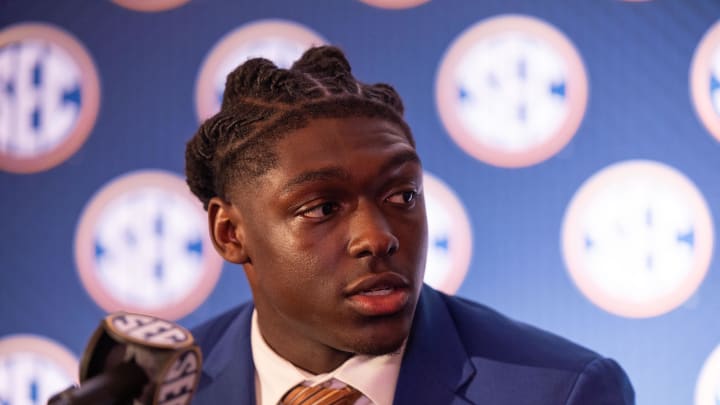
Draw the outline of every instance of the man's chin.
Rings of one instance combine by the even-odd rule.
[[[397,353],[402,347],[406,339],[404,339],[397,342],[370,342],[366,345],[362,345],[355,348],[354,353],[362,355],[377,356],[389,354],[393,353]]]
[[[401,349],[408,337],[409,331],[403,331],[390,334],[382,334],[359,338],[352,342],[351,347],[351,352],[358,354],[375,356],[389,354],[397,352]]]
[[[357,327],[356,329],[350,328],[356,332],[350,336],[346,335],[349,344],[350,352],[358,354],[376,356],[394,353],[400,350],[409,336],[411,329],[414,310],[408,310],[388,316],[382,317],[364,318]]]

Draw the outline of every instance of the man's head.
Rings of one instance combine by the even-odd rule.
[[[275,351],[298,366],[317,373],[331,370],[354,353],[379,354],[395,351],[408,335],[422,282],[426,255],[427,227],[422,189],[422,170],[409,129],[402,119],[402,104],[396,92],[387,85],[368,86],[355,80],[342,53],[334,47],[313,48],[288,70],[280,69],[263,59],[250,60],[229,75],[221,112],[204,123],[187,148],[187,181],[208,209],[211,235],[217,251],[228,261],[242,264],[252,290],[262,336]]]
[[[305,127],[311,119],[341,117],[369,117],[382,118],[398,124],[414,147],[412,135],[403,118],[404,107],[401,98],[391,86],[382,83],[369,85],[356,81],[351,72],[351,68],[342,51],[335,47],[326,46],[309,49],[290,69],[281,69],[268,60],[261,58],[250,59],[228,75],[220,112],[204,122],[186,147],[186,176],[191,190],[203,203],[206,209],[209,199],[215,196],[225,197],[229,184],[248,184],[262,175],[275,164],[273,144],[292,130]]]

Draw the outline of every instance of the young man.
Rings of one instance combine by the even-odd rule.
[[[228,261],[243,265],[254,299],[192,331],[204,353],[204,370],[194,404],[432,404],[534,404],[632,404],[635,396],[625,373],[615,362],[551,334],[505,318],[488,308],[460,298],[447,296],[422,284],[428,240],[421,167],[410,130],[404,120],[401,99],[389,85],[367,85],[356,81],[342,52],[333,46],[309,49],[290,69],[280,69],[265,59],[251,59],[229,74],[221,111],[204,123],[188,144],[186,157],[188,185],[206,206],[214,248]]]

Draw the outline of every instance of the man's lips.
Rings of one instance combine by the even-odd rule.
[[[390,272],[384,272],[384,273],[368,275],[354,281],[344,291],[351,306],[362,315],[371,316],[389,315],[401,311],[407,303],[410,297],[410,284],[408,280],[399,274]]]

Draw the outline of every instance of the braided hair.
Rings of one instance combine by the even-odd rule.
[[[228,75],[220,111],[201,125],[186,147],[186,178],[191,191],[200,199],[206,209],[211,198],[218,196],[226,200],[229,185],[236,184],[239,180],[243,184],[258,178],[277,164],[277,157],[274,150],[274,143],[290,132],[306,127],[312,119],[325,118],[363,117],[385,119],[400,126],[411,145],[415,146],[411,132],[403,118],[404,109],[401,98],[391,86],[382,83],[370,85],[358,81],[351,73],[351,67],[341,49],[330,46],[310,48],[288,69],[279,68],[272,62],[263,58],[249,59]]]

